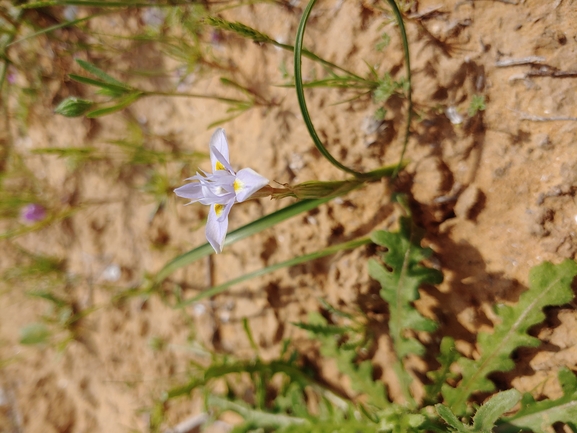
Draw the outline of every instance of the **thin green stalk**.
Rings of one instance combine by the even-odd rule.
[[[179,2],[162,4],[156,3],[140,3],[128,1],[122,2],[95,1],[77,0],[66,0],[62,1],[58,0],[51,0],[47,1],[43,1],[19,5],[18,7],[22,9],[31,9],[42,8],[52,6],[76,6],[99,7],[170,7],[191,5],[189,2],[185,2],[177,3]]]
[[[214,296],[223,292],[233,285],[246,281],[250,279],[270,273],[282,268],[295,266],[304,263],[334,254],[340,251],[352,249],[371,243],[371,239],[367,237],[357,239],[336,245],[331,246],[322,250],[301,256],[279,263],[248,273],[229,281],[204,291],[198,295],[179,304],[180,307],[184,307],[205,298]]]
[[[396,178],[399,172],[403,167],[403,162],[408,144],[413,113],[412,89],[411,72],[409,47],[408,40],[402,14],[394,0],[387,0],[393,10],[396,19],[400,30],[405,60],[405,64],[407,79],[407,85],[408,87],[406,96],[408,101],[407,118],[404,141],[402,150],[398,165],[392,177]]]
[[[237,104],[246,104],[252,101],[234,99],[221,97],[214,95],[206,95],[193,93],[177,92],[145,91],[142,96],[159,96],[182,97],[187,97],[203,99],[210,99],[226,103]]]
[[[107,11],[92,15],[82,18],[62,23],[48,27],[31,34],[12,42],[9,43],[5,46],[8,47],[14,45],[37,36],[51,32],[58,29],[76,25],[82,22],[87,21],[93,18],[111,13],[111,11]]]
[[[279,428],[297,424],[307,424],[310,422],[303,418],[299,418],[281,414],[276,414],[254,409],[211,394],[208,398],[208,406],[215,406],[224,411],[229,410],[238,413],[244,420],[247,423],[253,422],[260,426]]]
[[[302,115],[310,135],[315,145],[324,157],[336,167],[356,177],[363,177],[364,174],[345,166],[334,158],[322,143],[316,132],[308,111],[304,94],[304,89],[302,75],[302,61],[303,41],[306,25],[311,12],[316,0],[311,0],[305,9],[302,16],[298,27],[294,50],[294,66],[295,84],[298,100]]]

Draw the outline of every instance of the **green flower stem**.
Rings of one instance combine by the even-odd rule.
[[[405,66],[407,78],[407,86],[406,95],[408,102],[406,127],[405,132],[405,136],[402,150],[398,165],[392,176],[394,178],[396,178],[399,172],[404,166],[403,162],[407,147],[410,134],[411,123],[413,115],[412,86],[412,82],[410,60],[410,56],[408,40],[402,14],[394,0],[387,0],[392,9],[400,29],[405,61]]]
[[[192,93],[174,92],[147,91],[143,92],[142,96],[158,96],[181,97],[186,97],[204,99],[210,99],[215,100],[221,102],[232,104],[243,104],[252,103],[251,101],[226,98],[214,95],[208,95]]]

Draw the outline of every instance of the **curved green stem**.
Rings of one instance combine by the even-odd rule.
[[[403,162],[407,147],[410,134],[411,123],[413,114],[412,87],[411,80],[411,74],[410,57],[408,40],[402,14],[394,0],[387,0],[392,9],[399,26],[402,41],[405,60],[405,65],[407,77],[407,95],[408,105],[407,120],[405,132],[405,136],[402,150],[398,165],[392,177],[396,178],[399,172],[404,166]]]
[[[356,177],[364,177],[363,173],[354,170],[344,165],[335,159],[321,142],[312,123],[305,100],[302,76],[302,71],[303,39],[307,21],[316,0],[311,0],[305,9],[302,16],[298,27],[294,49],[294,64],[295,86],[298,100],[302,115],[310,135],[315,145],[324,157],[336,167]]]

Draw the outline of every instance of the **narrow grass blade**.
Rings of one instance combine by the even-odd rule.
[[[129,88],[123,85],[121,86],[86,77],[73,74],[69,74],[69,77],[73,80],[84,84],[91,85],[102,88],[102,89],[106,89],[117,94],[123,94],[129,91]]]
[[[125,84],[117,80],[106,73],[94,65],[90,63],[80,59],[76,59],[76,62],[84,69],[88,72],[96,76],[107,83],[120,87],[127,88]]]
[[[229,233],[226,238],[225,245],[229,245],[252,235],[260,232],[296,215],[313,209],[329,201],[331,198],[324,198],[313,200],[303,200],[286,207],[263,217]],[[160,283],[176,270],[213,253],[214,251],[208,242],[194,249],[175,258],[164,266],[155,277],[155,282]]]
[[[111,12],[106,12],[96,14],[74,20],[65,22],[48,27],[21,38],[6,45],[8,47],[19,43],[24,41],[41,35],[46,34],[58,29],[77,25],[78,24],[91,19],[98,16],[104,15]]]
[[[135,92],[130,94],[129,94],[121,100],[115,105],[106,107],[91,111],[86,114],[86,117],[90,118],[94,118],[99,117],[113,113],[121,110],[125,108],[134,102],[142,96],[142,92]]]
[[[272,272],[285,267],[290,267],[334,254],[340,251],[351,249],[370,243],[372,239],[364,237],[336,245],[308,254],[304,255],[279,263],[251,272],[202,292],[198,295],[181,303],[180,306],[183,307],[189,305],[202,299],[216,295],[225,291],[231,286],[259,276],[265,275]]]
[[[88,1],[90,0],[50,0],[48,1],[42,1],[19,5],[18,7],[22,9],[31,9],[42,8],[52,6],[75,6],[98,7],[173,7],[183,5],[189,5],[189,2],[178,2],[162,4],[163,3],[142,3],[129,1],[121,2],[98,0]]]
[[[303,41],[306,25],[311,12],[316,0],[311,0],[308,4],[304,11],[299,24],[297,32],[294,50],[294,66],[295,86],[298,100],[302,115],[310,135],[315,145],[324,157],[336,167],[346,172],[355,176],[362,177],[363,174],[343,165],[333,157],[323,144],[317,134],[309,114],[304,94],[304,86],[302,76],[302,61]]]

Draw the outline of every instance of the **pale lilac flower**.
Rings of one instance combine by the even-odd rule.
[[[11,67],[8,68],[7,80],[9,84],[16,84],[17,80],[17,75],[15,70]]]
[[[233,170],[229,162],[229,149],[224,129],[218,128],[213,135],[210,141],[210,156],[213,173],[199,173],[188,179],[196,181],[175,189],[175,195],[192,200],[187,204],[198,202],[210,206],[206,229],[206,237],[216,253],[221,253],[228,227],[228,217],[230,210],[235,203],[245,201],[253,194],[268,184],[268,180],[248,167],[237,172]]]
[[[21,219],[24,223],[28,224],[32,224],[38,222],[42,220],[46,217],[46,209],[42,205],[36,204],[27,204],[21,211]]]

